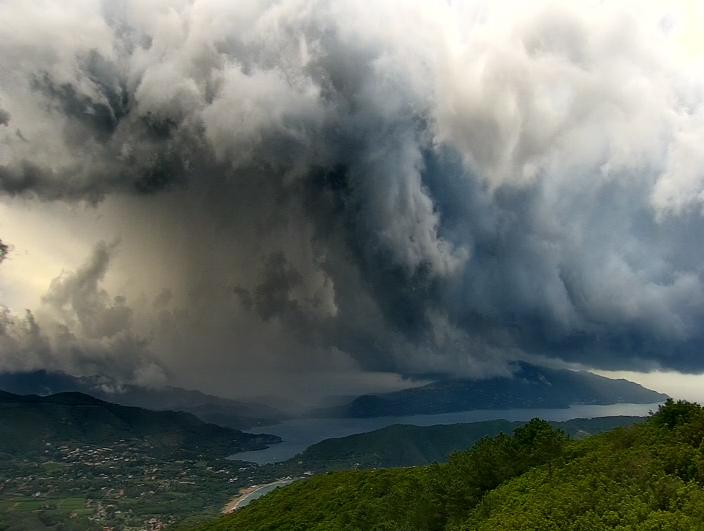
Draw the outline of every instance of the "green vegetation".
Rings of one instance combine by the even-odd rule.
[[[279,438],[266,435],[254,435],[206,423],[187,413],[163,411],[159,412],[111,404],[80,393],[63,393],[46,397],[16,395],[0,391],[0,531],[66,531],[110,528],[120,531],[154,529],[181,521],[188,522],[195,514],[212,517],[219,513],[226,501],[242,487],[270,479],[267,472],[247,463],[225,460],[226,456],[235,450],[259,448]]]
[[[483,439],[470,450],[454,454],[447,464],[417,468],[327,473],[275,491],[235,513],[198,528],[204,531],[289,529],[294,530],[329,529],[572,530],[626,529],[663,530],[704,529],[704,410],[698,405],[668,400],[647,422],[576,441],[570,441],[564,433],[537,419],[515,430],[513,436],[503,435]]]
[[[247,434],[237,430],[206,423],[188,413],[169,411],[152,411],[140,408],[123,406],[102,401],[81,393],[61,393],[44,397],[33,395],[22,396],[0,391],[0,451],[14,456],[41,453],[45,445],[76,444],[107,445],[119,440],[136,440],[144,442],[153,454],[168,456],[180,454],[216,454],[223,456],[239,451],[263,448],[280,440],[276,436]]]
[[[244,486],[269,481],[268,472],[246,463],[208,456],[165,458],[154,455],[147,443],[122,439],[108,446],[70,445],[47,445],[41,455],[29,457],[5,457],[0,459],[0,531],[92,530],[106,527],[121,531],[151,529],[158,529],[160,525],[193,522],[194,516],[201,520],[217,516],[226,502]]]
[[[409,451],[399,454],[403,459],[420,460],[441,456],[450,445],[465,448],[483,436],[510,431],[521,424],[504,421],[488,421],[479,423],[424,427],[394,426],[366,434],[325,441],[312,447],[301,456],[283,463],[258,467],[250,464],[222,459],[220,454],[193,455],[187,452],[177,455],[156,450],[149,440],[123,439],[95,446],[84,442],[60,443],[42,442],[41,451],[28,456],[0,456],[0,531],[91,530],[105,527],[123,531],[129,530],[158,529],[161,524],[177,529],[187,529],[215,517],[240,488],[288,476],[299,477],[309,470],[317,472],[346,466],[349,460],[363,455],[367,443],[365,466],[377,466],[380,457],[388,464],[400,464],[393,451],[403,444]],[[629,416],[598,419],[579,419],[557,424],[569,432],[582,434],[641,419]],[[382,475],[391,481],[408,473],[408,469],[383,471]],[[352,501],[356,498],[344,495]]]
[[[344,470],[362,468],[403,467],[446,462],[452,453],[469,448],[481,439],[503,433],[508,434],[525,423],[502,420],[490,420],[477,422],[427,426],[393,425],[373,431],[344,437],[327,439],[310,446],[302,453],[286,462],[271,466],[282,470],[278,475],[299,474],[305,470],[321,471]],[[643,417],[616,416],[585,419],[574,419],[562,422],[549,422],[552,427],[562,430],[573,438],[578,439],[645,420]]]
[[[278,528],[371,529],[381,523],[388,528],[431,529],[465,525],[465,519],[481,509],[489,519],[495,517],[484,505],[486,499],[511,484],[508,479],[546,469],[556,478],[578,449],[549,424],[537,420],[517,428],[518,423],[498,421],[432,427],[394,426],[371,433],[324,441],[288,462],[260,466],[223,459],[234,448],[259,446],[271,440],[265,435],[252,435],[204,423],[188,413],[157,412],[112,404],[78,393],[64,393],[47,397],[14,395],[0,392],[0,531],[83,531],[106,528],[125,531],[169,529],[181,530],[207,524],[242,487],[344,467],[402,466],[444,460],[455,448],[466,448],[481,438],[473,451],[454,454],[447,465],[315,476],[268,495],[251,506],[266,508],[269,498],[285,500],[265,515],[245,508],[237,517],[236,529]],[[581,419],[555,424],[571,435],[582,436],[639,420],[631,416],[597,419]],[[668,433],[689,420],[689,406],[674,404],[649,423]],[[514,431],[514,436],[481,437]],[[223,520],[226,530],[231,520]]]

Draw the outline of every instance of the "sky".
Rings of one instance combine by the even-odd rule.
[[[279,395],[295,400],[404,388],[442,376],[482,378],[511,374],[516,361],[580,368],[634,380],[683,398],[704,400],[704,239],[704,35],[704,10],[699,2],[614,2],[402,1],[55,0],[0,2],[0,240],[10,247],[0,266],[0,371],[51,369],[79,375],[106,374],[121,382],[152,386],[178,385],[230,396]]]

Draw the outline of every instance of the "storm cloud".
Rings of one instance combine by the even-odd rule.
[[[544,3],[473,2],[169,1],[86,1],[0,4],[0,66],[6,74],[0,82],[0,188],[6,202],[67,202],[103,212],[122,228],[103,238],[121,237],[130,278],[142,297],[111,296],[101,287],[114,246],[100,243],[85,266],[52,282],[41,303],[45,321],[5,310],[3,366],[10,367],[32,355],[61,360],[70,370],[120,370],[128,380],[143,369],[161,379],[200,367],[203,381],[225,372],[237,386],[251,374],[311,374],[341,371],[423,375],[443,373],[482,376],[507,372],[509,361],[523,359],[571,362],[598,369],[704,371],[703,288],[704,122],[703,45],[697,40],[696,19],[684,6],[653,8],[630,2]],[[57,334],[39,331],[58,322],[81,348],[57,344]],[[91,359],[111,360],[107,369]]]
[[[122,296],[110,297],[100,286],[117,243],[107,244],[100,241],[89,258],[77,271],[65,273],[54,279],[36,311],[27,310],[24,316],[18,317],[5,308],[0,315],[0,345],[3,355],[0,359],[0,369],[8,371],[44,369],[66,371],[80,375],[110,375],[118,382],[133,382],[150,386],[163,384],[166,379],[164,370],[149,352],[145,341],[134,334],[131,328],[131,311]]]

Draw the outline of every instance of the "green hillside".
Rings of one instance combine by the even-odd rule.
[[[0,453],[15,455],[30,455],[44,450],[49,445],[72,444],[111,445],[120,440],[141,440],[155,453],[210,453],[220,456],[246,449],[257,449],[279,441],[278,437],[264,434],[260,435],[248,434],[237,430],[206,423],[189,413],[169,411],[152,411],[140,408],[123,406],[103,401],[81,393],[61,393],[44,397],[33,395],[18,395],[0,391]]]
[[[519,421],[491,420],[477,422],[427,426],[403,425],[397,424],[369,432],[343,437],[326,439],[309,447],[303,452],[290,460],[290,464],[299,463],[304,469],[317,470],[339,470],[356,468],[401,467],[446,462],[452,453],[469,448],[482,438],[503,433],[509,434],[524,423]],[[549,422],[552,427],[562,430],[571,437],[577,439],[642,421],[644,417],[615,416],[583,419],[574,419],[562,422]]]
[[[644,423],[571,442],[564,433],[537,419],[515,430],[512,436],[502,435],[484,439],[470,450],[454,454],[447,464],[415,468],[330,473],[295,483],[261,498],[240,511],[199,528],[203,531],[288,529],[296,530],[360,529],[543,530],[575,530],[626,529],[661,530],[704,529],[704,409],[696,404],[670,401]]]

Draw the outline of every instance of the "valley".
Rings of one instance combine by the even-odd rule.
[[[186,530],[205,523],[222,512],[238,512],[286,486],[334,471],[404,469],[443,463],[486,438],[508,435],[536,416],[549,420],[549,426],[577,439],[640,422],[659,404],[585,404],[556,408],[481,409],[421,415],[338,418],[307,416],[251,428],[246,432],[209,423],[186,411],[158,411],[111,403],[74,390],[50,395],[18,395],[0,390],[0,528],[15,531],[112,529],[122,531]],[[19,382],[37,388],[36,374]],[[46,373],[39,380],[47,382]]]
[[[0,529],[28,531],[62,529],[79,531],[108,528],[124,531],[168,529],[190,529],[228,509],[241,511],[244,506],[296,480],[309,478],[329,471],[421,466],[446,461],[453,452],[465,450],[484,437],[510,433],[524,422],[500,420],[420,426],[394,424],[372,431],[321,440],[315,432],[309,435],[316,442],[295,455],[277,462],[259,464],[225,458],[234,441],[266,448],[248,453],[265,452],[286,443],[272,435],[244,433],[201,423],[191,417],[113,405],[84,395],[68,393],[43,397],[5,394],[0,409],[0,427],[6,435],[0,446],[0,510]],[[551,424],[578,438],[643,420],[640,415],[558,421]],[[570,409],[553,410],[552,414],[570,417]],[[613,411],[629,410],[629,406],[617,405]],[[32,444],[19,445],[19,441],[31,438]],[[145,427],[142,418],[149,418],[152,427]],[[229,442],[217,438],[235,438]]]

